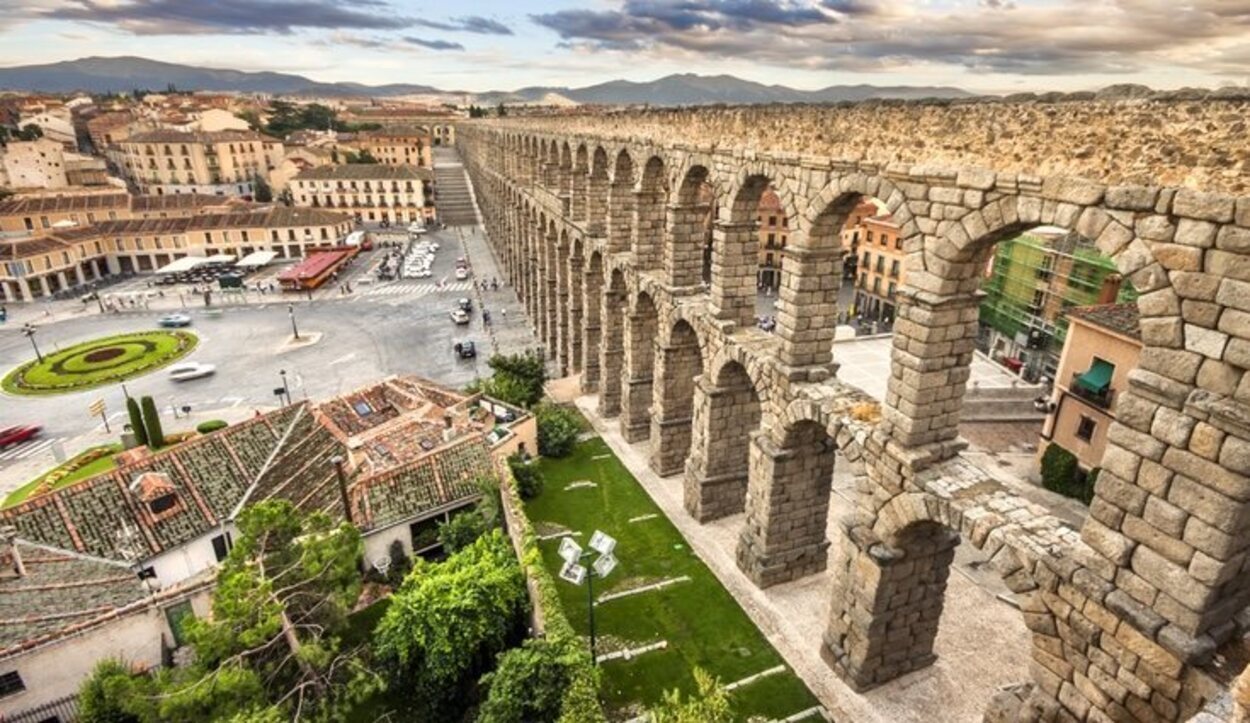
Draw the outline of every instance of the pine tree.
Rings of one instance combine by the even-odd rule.
[[[157,449],[165,445],[161,423],[155,404],[151,396],[143,396],[141,403],[148,446],[153,449]]]
[[[146,446],[148,442],[147,431],[144,424],[139,404],[133,397],[127,397],[126,405],[129,417],[131,430],[135,437],[137,443],[142,446]]]

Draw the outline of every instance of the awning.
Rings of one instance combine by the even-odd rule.
[[[216,263],[218,264],[235,262],[236,256],[231,254],[216,254],[208,257],[207,256],[206,263]]]
[[[192,270],[197,267],[208,263],[208,258],[193,256],[188,256],[176,260],[158,269],[155,273],[164,274],[179,273]]]
[[[276,252],[270,251],[256,251],[244,257],[236,265],[242,268],[257,268],[262,267],[268,264],[277,256]]]
[[[1109,387],[1115,368],[1112,364],[1100,359],[1094,359],[1090,369],[1078,377],[1077,382],[1080,386],[1091,392],[1103,392]]]

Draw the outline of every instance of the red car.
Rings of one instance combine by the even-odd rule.
[[[0,448],[4,448],[25,442],[37,436],[41,431],[42,427],[31,425],[20,425],[0,429]]]

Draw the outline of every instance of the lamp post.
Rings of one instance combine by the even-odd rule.
[[[618,563],[613,553],[617,540],[596,529],[589,542],[590,550],[584,550],[570,537],[563,537],[558,552],[565,562],[559,574],[560,578],[575,585],[581,585],[584,580],[587,584],[587,595],[590,650],[593,664],[597,665],[593,583],[594,577],[605,578],[614,570]],[[594,552],[600,554],[590,565],[583,565],[582,561],[594,556]]]
[[[36,342],[35,336],[37,329],[33,324],[27,322],[22,329],[22,333],[29,339],[36,354],[38,362],[42,364],[44,360]]]
[[[279,371],[282,382],[287,404],[291,404],[291,397],[287,380],[287,374],[284,369]]]
[[[290,319],[293,332],[293,336],[294,340],[299,340],[300,337],[295,317],[293,304],[288,304],[288,314]]]

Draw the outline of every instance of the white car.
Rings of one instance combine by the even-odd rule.
[[[469,270],[465,267],[457,267],[455,274],[457,280],[464,280],[468,279],[470,275]]]
[[[465,325],[470,323],[470,315],[462,309],[458,308],[451,311],[450,314],[451,318],[456,325]]]
[[[173,381],[181,382],[209,376],[215,373],[215,366],[211,364],[195,362],[187,362],[174,365],[169,368],[168,373],[169,378]]]
[[[427,232],[427,230],[425,226],[417,224],[412,224],[407,229],[409,233],[414,234],[423,234]]]

